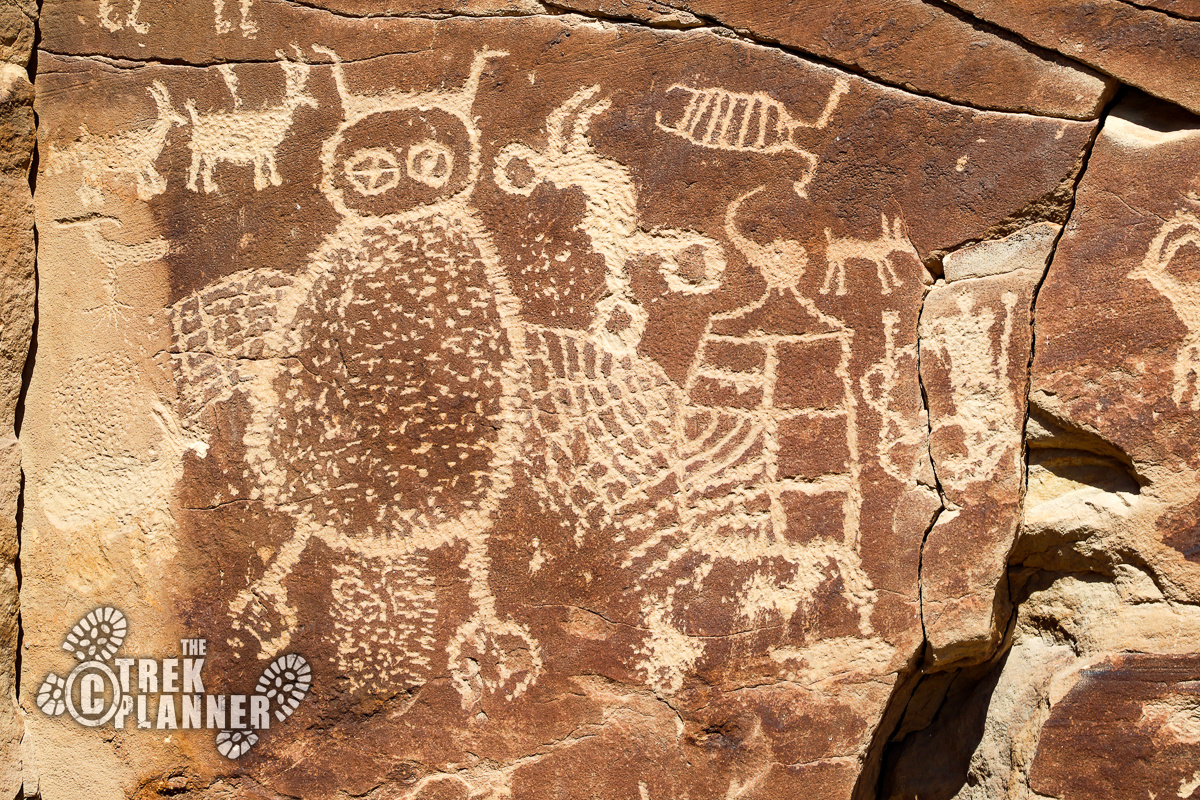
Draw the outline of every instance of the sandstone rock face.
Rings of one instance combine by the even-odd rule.
[[[716,22],[760,40],[781,44],[869,75],[885,83],[954,102],[983,108],[1082,119],[1095,118],[1115,87],[1111,80],[1055,54],[1027,45],[995,29],[988,30],[937,4],[914,0],[872,0],[764,3],[753,0],[670,0],[663,5]],[[617,1],[597,5],[589,0],[555,0],[554,5],[589,12],[594,9],[616,17],[648,19],[641,6]]]
[[[946,637],[992,642],[993,595],[1018,517],[1030,300],[1056,226],[1013,224],[1029,209],[1053,203],[1079,170],[1094,124],[956,107],[708,31],[655,30],[568,18],[356,20],[289,5],[242,4],[254,31],[201,3],[184,11],[61,3],[44,9],[39,82],[42,157],[38,188],[44,319],[27,425],[25,684],[36,773],[44,797],[193,791],[194,795],[508,797],[852,796],[923,651],[921,545],[945,498],[979,541],[965,595],[946,568],[928,597]],[[232,718],[184,726],[190,707],[121,657],[187,660],[204,638],[206,694],[262,693],[269,730],[239,729]],[[925,266],[962,243],[1017,230],[1008,238],[959,253],[937,288]],[[106,720],[90,686],[119,686],[131,705]],[[942,392],[926,414],[921,379]]]
[[[1200,55],[1200,15],[1194,2],[1165,2],[1133,3],[1122,0],[1069,0],[1057,3],[1044,3],[1037,0],[951,0],[953,5],[982,19],[1012,31],[1027,40],[1087,64],[1130,85],[1178,104],[1195,113],[1200,113],[1200,75],[1195,66]]]
[[[49,0],[0,13],[0,186],[6,194],[3,253],[0,403],[14,432],[0,452],[0,688],[4,788],[27,797],[480,799],[877,798],[1187,797],[1200,790],[1195,685],[1200,622],[1195,519],[1200,497],[1200,312],[1191,291],[1200,275],[1200,136],[1187,53],[1200,10],[1189,0],[1037,7],[989,1],[767,5],[736,0],[316,0],[312,2]],[[34,96],[25,69],[36,34],[37,201],[29,198]],[[38,341],[25,376],[34,311],[32,214],[37,213]]]
[[[1195,562],[1198,383],[1192,293],[1200,260],[1197,175],[1190,168],[1200,151],[1200,121],[1143,95],[1119,104],[1105,121],[1078,190],[1076,203],[1038,297],[1030,397],[1028,486],[1019,536],[1011,550],[1008,583],[1017,606],[1010,648],[957,703],[962,715],[946,709],[927,729],[903,738],[885,797],[910,797],[926,778],[920,762],[936,757],[954,741],[970,743],[944,771],[962,775],[924,796],[979,800],[996,797],[1192,797],[1196,790],[1195,650],[1200,632],[1200,573]]]

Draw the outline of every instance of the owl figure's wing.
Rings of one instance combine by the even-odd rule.
[[[297,310],[308,295],[311,280],[272,269],[257,269],[236,273],[211,284],[176,303],[167,311],[171,327],[171,359],[179,389],[180,415],[187,427],[196,427],[201,413],[210,403],[228,398],[239,388],[249,388],[250,382],[274,374],[282,360],[294,355],[295,347],[288,333]]]

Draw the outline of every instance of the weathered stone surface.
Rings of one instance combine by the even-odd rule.
[[[0,6],[0,61],[26,67],[32,53],[35,36],[35,21],[38,14],[37,3],[33,0],[10,0]]]
[[[547,4],[553,7],[580,12],[588,15],[621,19],[630,19],[652,25],[683,28],[703,26],[705,22],[689,12],[677,9],[656,0],[563,0]]]
[[[1094,118],[1115,89],[1115,83],[1069,60],[1032,47],[1000,31],[986,28],[934,4],[915,0],[872,0],[766,3],[755,0],[664,0],[663,4],[710,19],[759,39],[782,44],[864,73],[886,83],[944,99],[983,108],[1082,119]],[[596,6],[593,0],[556,0],[555,5],[591,12]],[[609,15],[642,18],[636,11],[625,12],[616,1],[605,7]]]
[[[1079,669],[1072,678],[1078,681],[1054,706],[1042,728],[1040,741],[1030,774],[1031,787],[1039,793],[1068,800],[1079,798],[1157,796],[1189,798],[1200,788],[1200,771],[1196,767],[1200,751],[1200,688],[1196,681],[1200,655],[1129,654],[1108,656]]]
[[[1200,581],[1195,544],[1200,390],[1194,288],[1200,275],[1200,183],[1194,167],[1200,157],[1200,119],[1138,94],[1115,108],[1102,128],[1078,192],[1077,201],[1037,299],[1031,402],[1028,490],[1008,578],[1018,605],[1011,646],[973,697],[944,705],[933,724],[897,743],[889,798],[911,797],[923,785],[932,754],[961,753],[961,761],[941,773],[962,775],[921,796],[983,800],[996,797],[1192,797],[1197,789],[1195,699],[1196,643],[1200,638]],[[983,723],[965,738],[963,722],[976,719],[980,707],[987,707]]]
[[[157,790],[325,797],[850,797],[900,678],[911,672],[923,648],[918,577],[922,541],[939,507],[917,365],[918,323],[930,279],[921,262],[1001,228],[1060,189],[1078,167],[1092,124],[952,107],[728,37],[552,18],[358,21],[288,4],[252,3],[256,32],[224,31],[207,2],[107,30],[93,5],[62,2],[47,10],[39,79],[42,326],[26,427],[25,692],[43,796],[123,797]],[[312,673],[306,697],[254,741],[210,731],[85,728],[38,700],[44,681],[71,668],[62,638],[85,613],[119,606],[129,627],[121,654],[176,657],[182,637],[206,637],[206,691],[247,691],[281,656],[303,655]],[[953,277],[999,319],[1012,282],[1014,333],[1001,372],[1023,352],[1024,273],[987,274],[996,260],[981,255]],[[1006,421],[1021,416],[1020,381],[1005,375]],[[995,510],[997,531],[1017,518],[1007,483]],[[953,470],[962,497],[995,475]],[[963,351],[1000,350],[1003,324]],[[940,432],[962,411],[951,381]],[[171,64],[90,59],[94,52]]]
[[[18,552],[18,503],[21,490],[20,450],[16,440],[17,408],[22,386],[22,375],[29,352],[35,305],[33,207],[29,181],[34,142],[33,90],[23,66],[29,56],[31,37],[18,37],[7,45],[6,63],[0,64],[0,208],[4,209],[0,217],[0,790],[14,796],[21,786],[20,744],[23,732],[22,718],[16,703],[19,611],[16,564]]]
[[[1010,613],[1004,587],[1008,559],[1017,531],[1024,479],[1023,445],[1031,338],[1030,313],[1034,290],[1040,281],[1060,227],[1042,222],[999,240],[980,243],[955,252],[945,259],[946,282],[937,284],[927,297],[921,318],[921,374],[930,413],[930,453],[946,506],[926,539],[922,562],[922,607],[930,658],[936,664],[987,661],[998,644]]]
[[[1200,113],[1200,73],[1195,65],[1200,62],[1200,23],[1197,19],[1196,3],[1160,4],[1163,10],[1177,13],[1176,4],[1185,11],[1180,17],[1151,8],[1154,3],[1132,3],[1125,0],[1067,0],[1063,2],[1047,3],[1036,0],[949,0],[952,4],[985,20],[1012,31],[1031,42],[1056,51],[1154,95],[1175,102],[1196,113]]]
[[[1195,410],[1200,404],[1192,287],[1200,254],[1200,224],[1196,209],[1200,180],[1190,167],[1200,155],[1199,120],[1150,99],[1120,105],[1104,125],[1079,191],[1076,211],[1065,231],[1039,299],[1038,344],[1033,365],[1033,401],[1066,428],[1090,432],[1101,445],[1074,444],[1066,434],[1062,447],[1086,449],[1092,457],[1119,458],[1140,484],[1132,500],[1101,486],[1079,486],[1081,480],[1042,471],[1052,483],[1039,492],[1042,502],[1029,508],[1029,537],[1022,549],[1028,556],[1060,534],[1092,543],[1077,546],[1111,552],[1136,552],[1172,600],[1190,602],[1200,601],[1200,575],[1191,553],[1200,460],[1195,444],[1200,434]]]
[[[1193,788],[1176,794],[1195,774],[1194,729],[1189,722],[1195,708],[1185,698],[1194,688],[1194,644],[1200,631],[1200,608],[1168,603],[1145,572],[1124,565],[1107,573],[1050,574],[1035,570],[1019,570],[1012,575],[1017,608],[1011,647],[991,670],[957,694],[952,688],[932,725],[907,737],[900,745],[882,797],[892,800],[917,796],[931,800],[991,800],[998,797],[1146,797],[1150,791],[1161,797],[1189,796]],[[1124,672],[1111,668],[1123,663]]]

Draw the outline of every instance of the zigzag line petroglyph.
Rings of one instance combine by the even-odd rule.
[[[1190,391],[1189,407],[1194,410],[1200,409],[1200,283],[1183,281],[1170,273],[1169,266],[1182,249],[1189,246],[1200,251],[1200,217],[1191,212],[1179,210],[1162,225],[1151,243],[1141,264],[1129,273],[1129,277],[1148,281],[1171,305],[1176,315],[1188,330],[1177,356],[1173,371],[1174,377],[1173,401],[1181,406]]]
[[[224,162],[240,165],[252,165],[255,190],[263,190],[268,184],[278,186],[282,181],[276,165],[276,152],[293,123],[296,110],[302,106],[317,108],[317,99],[305,90],[310,68],[307,64],[289,61],[282,51],[276,51],[280,66],[285,76],[285,96],[281,105],[253,110],[242,110],[236,77],[228,65],[219,68],[233,98],[235,109],[231,112],[198,113],[193,99],[184,104],[192,122],[192,136],[189,144],[192,154],[188,175],[188,188],[198,192],[197,180],[201,182],[205,193],[217,190],[212,174],[217,165]]]
[[[102,202],[101,184],[106,174],[134,176],[136,183],[137,197],[142,201],[148,200],[166,190],[166,181],[155,168],[155,163],[164,147],[169,130],[174,126],[187,124],[187,120],[172,108],[170,95],[161,81],[154,81],[148,89],[157,106],[157,118],[151,127],[113,135],[97,136],[90,133],[85,126],[81,126],[79,139],[62,149],[51,143],[48,171],[52,174],[60,174],[70,169],[79,169],[83,175],[83,182],[78,192],[81,201],[85,206]]]
[[[655,121],[659,129],[702,147],[738,152],[752,152],[770,155],[788,152],[799,154],[807,160],[809,165],[806,174],[794,183],[795,192],[803,198],[819,160],[816,155],[798,146],[794,140],[795,133],[802,128],[824,129],[843,95],[849,91],[849,85],[844,79],[837,79],[820,115],[811,122],[793,118],[784,105],[764,92],[738,93],[719,87],[699,88],[677,83],[669,87],[666,94],[683,93],[689,98],[682,114],[674,123],[664,123],[661,111],[656,112]]]
[[[885,214],[881,216],[882,237],[872,240],[834,237],[830,229],[825,228],[827,271],[820,291],[823,295],[830,292],[835,275],[837,279],[836,295],[846,295],[846,264],[858,258],[875,264],[883,295],[891,294],[892,288],[903,284],[890,260],[893,253],[916,253],[907,235],[905,227],[899,216],[889,222]]]

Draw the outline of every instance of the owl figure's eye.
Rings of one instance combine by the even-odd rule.
[[[348,159],[344,162],[344,170],[350,186],[356,192],[364,197],[378,195],[393,189],[399,184],[401,171],[397,160],[386,148],[360,148]],[[410,153],[408,172],[412,175],[412,157]]]
[[[441,188],[447,183],[453,171],[453,153],[448,147],[441,143],[431,140],[425,140],[409,147],[407,162],[407,173],[412,179],[434,188]]]

